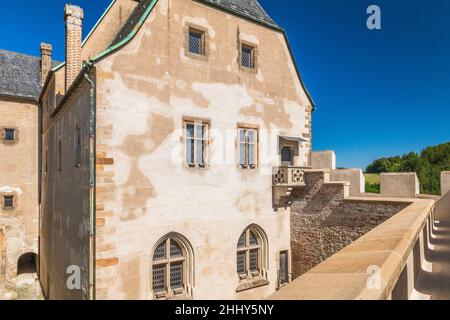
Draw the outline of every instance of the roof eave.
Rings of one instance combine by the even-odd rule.
[[[241,18],[247,20],[251,21],[265,27],[275,30],[279,31],[283,31],[283,29],[275,24],[273,24],[265,23],[255,18],[248,16],[244,14],[239,14],[239,13],[226,8],[222,6],[213,4],[213,3],[201,1],[202,0],[193,0],[193,1],[203,5],[211,7]]]
[[[292,60],[297,73],[302,87],[310,103],[313,112],[316,110],[316,106],[314,101],[306,86],[306,85],[303,79],[299,68],[291,46],[286,32],[283,28],[282,32],[284,36],[288,49],[290,53],[291,57]]]
[[[39,100],[37,97],[28,96],[18,95],[6,93],[0,93],[0,97],[6,98],[12,100],[18,100],[22,101],[31,102],[34,104],[38,104]]]

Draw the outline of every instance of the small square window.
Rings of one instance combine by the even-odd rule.
[[[14,206],[14,196],[4,196],[3,207],[6,208],[13,208]]]
[[[190,27],[189,31],[188,48],[189,52],[194,54],[201,55],[205,55],[205,33],[202,31],[196,30]]]
[[[255,67],[255,48],[251,46],[246,45],[242,45],[241,52],[241,64],[242,66],[247,68],[254,69]]]
[[[15,139],[15,129],[7,128],[5,129],[4,130],[4,137],[6,141],[14,141]]]

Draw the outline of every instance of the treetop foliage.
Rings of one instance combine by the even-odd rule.
[[[378,174],[386,172],[416,172],[421,184],[421,193],[440,195],[440,176],[441,172],[450,170],[450,142],[447,143],[425,148],[420,154],[413,152],[400,156],[378,159],[371,163],[366,169],[366,173],[376,173]]]

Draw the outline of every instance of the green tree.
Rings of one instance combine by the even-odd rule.
[[[413,152],[400,156],[378,159],[373,162],[367,167],[366,172],[379,174],[383,172],[416,172],[421,184],[421,192],[429,194],[440,194],[440,175],[442,171],[450,170],[450,142],[443,144],[426,148],[419,154]]]

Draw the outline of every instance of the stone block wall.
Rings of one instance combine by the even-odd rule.
[[[445,195],[446,193],[450,191],[450,171],[445,171],[441,173],[441,195]]]
[[[330,181],[345,181],[350,182],[350,196],[360,196],[365,193],[365,178],[363,173],[361,169],[342,169],[338,170],[334,170],[330,172]]]
[[[345,192],[346,185],[342,183],[329,183],[326,173],[307,173],[305,179],[307,186],[303,188],[294,189],[291,195],[291,232],[292,266],[293,279],[298,277],[339,251],[375,227],[387,220],[407,206],[408,202],[392,202],[381,199],[351,198],[346,197]]]
[[[312,169],[324,169],[335,170],[336,168],[336,157],[334,151],[321,151],[317,152],[312,152],[311,155],[311,165]]]
[[[402,198],[414,198],[420,194],[420,186],[418,178],[416,173],[412,172],[413,173],[382,173],[380,177],[380,182],[381,194],[383,197]]]

